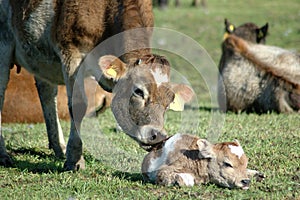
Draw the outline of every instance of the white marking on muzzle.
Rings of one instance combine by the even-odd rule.
[[[241,146],[228,145],[228,146],[231,150],[231,154],[232,153],[238,156],[239,160],[240,158],[244,153],[244,152]]]

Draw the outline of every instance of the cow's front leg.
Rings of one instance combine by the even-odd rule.
[[[5,92],[9,78],[10,69],[12,54],[13,56],[13,46],[12,38],[9,38],[13,35],[10,32],[6,33],[4,32],[9,29],[5,26],[6,23],[1,22],[0,25],[0,29],[3,34],[0,33],[0,165],[7,166],[12,166],[13,163],[6,150],[4,140],[2,133],[1,116],[1,112],[3,107],[4,101]]]
[[[66,85],[68,97],[68,104],[70,115],[71,121],[71,125],[70,134],[67,146],[67,150],[66,153],[67,159],[64,166],[65,170],[76,170],[85,168],[85,162],[83,156],[83,148],[82,141],[80,135],[80,128],[82,120],[85,115],[87,107],[87,103],[86,96],[84,90],[84,79],[83,75],[80,71],[79,68],[82,58],[80,54],[75,57],[73,52],[73,57],[66,57],[70,58],[65,61],[63,68],[64,72],[64,77]]]
[[[49,144],[49,148],[54,150],[56,156],[60,158],[63,158],[66,150],[66,146],[65,143],[61,126],[59,122],[59,118],[58,117],[56,101],[57,91],[57,85],[52,85],[47,82],[46,82],[35,77],[37,90],[38,90],[39,96],[40,99],[46,125]]]

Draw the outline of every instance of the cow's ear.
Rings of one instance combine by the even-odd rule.
[[[172,84],[172,90],[174,93],[175,94],[173,102],[170,103],[169,108],[170,109],[174,111],[183,111],[184,109],[184,104],[190,102],[192,99],[194,95],[194,93],[192,89],[188,86],[183,84]]]
[[[199,139],[197,142],[197,143],[199,150],[199,157],[202,158],[214,158],[215,156],[215,154],[212,147],[214,146],[208,141],[204,139]]]
[[[229,35],[230,34],[234,32],[235,28],[236,27],[232,24],[225,18],[224,25],[225,23],[225,32],[223,38],[224,41]]]
[[[256,29],[257,39],[257,43],[261,43],[261,40],[264,44],[264,41],[267,35],[268,31],[268,23],[265,24],[265,25],[258,29]]]
[[[103,73],[103,76],[108,79],[112,80],[115,82],[121,77],[125,74],[126,70],[126,64],[121,61],[120,59],[115,56],[111,55],[106,55],[99,58],[99,65]]]

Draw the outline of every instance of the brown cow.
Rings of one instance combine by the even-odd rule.
[[[146,181],[162,185],[166,185],[191,186],[200,184],[213,183],[224,187],[248,189],[249,187],[251,177],[255,177],[259,180],[265,178],[263,174],[255,170],[246,169],[248,160],[243,150],[238,141],[232,142],[225,142],[212,144],[206,140],[193,135],[185,134],[176,134],[164,142],[162,146],[155,148],[145,156],[142,166],[142,172]]]
[[[263,113],[271,111],[280,112],[294,112],[300,110],[300,55],[295,52],[289,51],[278,47],[263,45],[267,32],[268,24],[260,28],[252,23],[247,23],[240,26],[236,27],[225,20],[226,32],[226,38],[222,45],[222,55],[219,66],[220,74],[219,101],[221,109],[227,111],[242,112],[240,111]]]
[[[27,71],[23,68],[18,74],[13,72],[10,73],[10,77],[5,94],[5,99],[3,108],[2,113],[2,123],[39,123],[44,122],[44,118],[38,94],[36,90],[34,76]],[[89,116],[93,115],[97,115],[102,112],[109,107],[111,102],[112,94],[104,91],[92,77],[88,77],[84,79],[85,92],[87,93],[88,105],[86,113]],[[58,86],[57,103],[57,107],[58,111],[59,119],[64,120],[69,120],[69,112],[68,110],[66,89],[65,86]]]
[[[169,84],[169,75],[170,67],[166,59],[150,54],[149,41],[153,24],[153,17],[151,0],[101,0],[80,1],[76,0],[32,0],[28,1],[10,0],[1,0],[0,5],[0,109],[1,113],[4,100],[4,93],[9,79],[10,65],[16,64],[25,68],[35,75],[36,83],[44,113],[50,147],[54,150],[56,156],[63,157],[65,152],[65,143],[61,140],[62,134],[56,110],[55,100],[58,84],[66,84],[71,127],[69,139],[66,150],[66,161],[64,166],[66,170],[73,170],[84,168],[83,149],[80,134],[81,123],[86,111],[86,97],[83,91],[84,75],[82,69],[86,69],[87,75],[92,75],[104,89],[115,93],[111,104],[112,110],[118,123],[125,132],[146,148],[163,140],[166,136],[163,117],[166,110],[175,97],[175,92],[186,93],[179,90],[185,90],[190,93],[190,89],[186,87],[178,87]],[[0,144],[0,164],[5,165],[11,164],[11,160],[6,151],[1,131]],[[96,47],[101,47],[95,60],[100,58],[99,62],[92,66],[85,64],[95,52],[90,51]],[[143,28],[133,32],[126,32],[118,37],[109,38],[123,31],[136,28]],[[102,56],[106,54],[120,55],[126,53],[122,58],[127,64],[113,56]]]

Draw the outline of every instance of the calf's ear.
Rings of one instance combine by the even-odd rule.
[[[215,156],[215,154],[212,147],[213,145],[208,141],[204,139],[199,139],[197,142],[197,143],[199,150],[199,157],[202,158],[214,158]]]
[[[172,91],[174,92],[175,96],[173,102],[172,101],[168,108],[174,111],[183,111],[184,109],[184,104],[187,103],[191,101],[194,95],[194,93],[192,89],[188,86],[183,84],[172,84]]]

